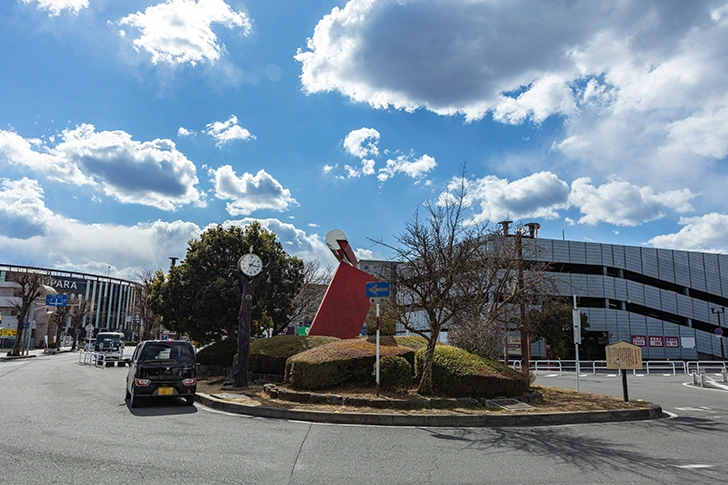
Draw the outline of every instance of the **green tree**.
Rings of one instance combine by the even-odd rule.
[[[260,223],[255,222],[247,226],[212,227],[201,234],[200,238],[190,241],[184,261],[170,269],[168,276],[158,274],[153,282],[149,298],[152,311],[162,316],[165,328],[186,334],[195,342],[206,343],[223,338],[235,338],[241,301],[241,289],[239,280],[232,272],[241,256],[251,251],[259,255],[265,264],[272,262],[274,267],[255,292],[255,304],[252,315],[251,336],[260,336],[270,328],[276,328],[288,322],[289,316],[294,310],[293,299],[300,290],[303,280],[303,261],[286,253],[274,233],[263,228]]]
[[[530,317],[532,330],[531,335],[533,341],[543,338],[549,346],[551,357],[558,359],[566,358],[569,347],[574,346],[572,306],[566,297],[547,300],[539,309],[531,310]],[[585,337],[589,325],[587,315],[581,313],[581,327],[582,337]]]

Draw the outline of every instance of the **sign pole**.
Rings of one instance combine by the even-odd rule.
[[[376,376],[375,395],[379,397],[380,379],[380,309],[379,302],[377,302],[376,307]]]
[[[622,382],[623,390],[624,401],[627,402],[629,401],[628,391],[627,380],[627,374],[625,369],[621,369]]]
[[[576,390],[578,394],[580,391],[580,365],[579,346],[581,342],[581,314],[577,307],[577,298],[575,294],[573,297],[573,329],[575,346],[576,368]]]

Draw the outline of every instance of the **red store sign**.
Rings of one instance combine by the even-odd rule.
[[[649,346],[652,347],[663,347],[664,345],[662,336],[649,336]]]
[[[677,337],[672,337],[666,336],[665,339],[665,347],[670,348],[679,348],[679,338]]]
[[[647,340],[646,336],[642,335],[632,335],[631,338],[632,344],[641,347],[646,347],[647,345]]]

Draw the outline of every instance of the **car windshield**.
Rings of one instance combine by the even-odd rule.
[[[195,361],[194,353],[188,344],[177,344],[153,343],[145,346],[141,358],[142,362],[143,361],[173,360],[181,364],[193,365]]]

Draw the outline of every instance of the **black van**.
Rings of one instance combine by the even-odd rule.
[[[189,341],[164,340],[142,341],[136,348],[128,363],[130,367],[127,377],[126,386],[126,398],[130,400],[130,407],[137,407],[140,398],[173,397],[183,397],[188,405],[193,405],[196,391],[196,364],[195,349]]]

